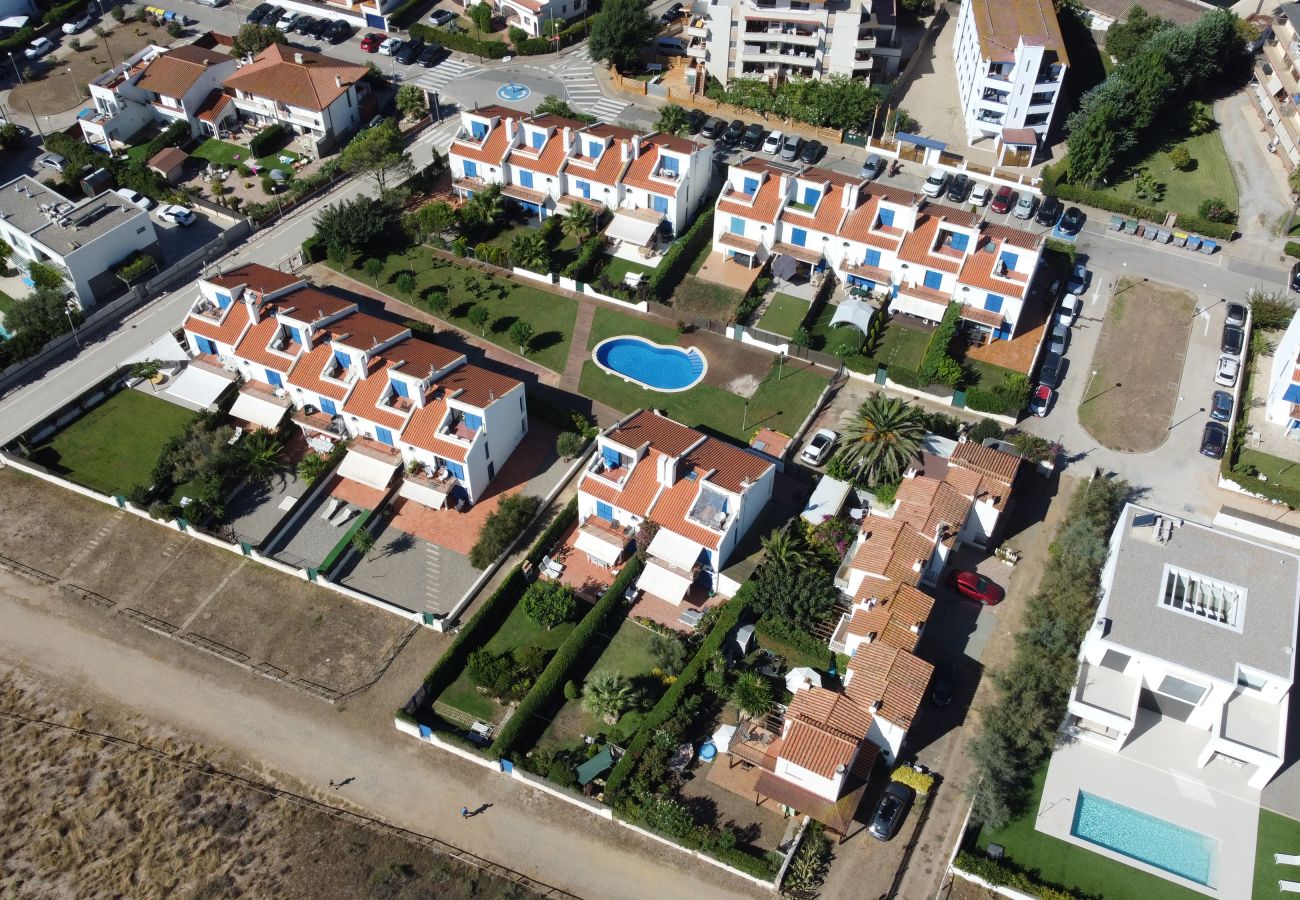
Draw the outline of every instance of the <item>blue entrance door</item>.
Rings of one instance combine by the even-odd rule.
[[[203,337],[196,336],[196,341],[199,352],[212,355],[216,355],[217,351],[216,346],[211,340]]]

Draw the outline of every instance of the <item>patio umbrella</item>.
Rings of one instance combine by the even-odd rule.
[[[798,263],[793,257],[786,255],[779,255],[773,260],[772,267],[772,273],[774,277],[784,281],[788,281],[793,278],[797,270]]]
[[[270,178],[274,181],[283,181],[287,179],[287,173],[280,169],[272,169],[270,173]]]

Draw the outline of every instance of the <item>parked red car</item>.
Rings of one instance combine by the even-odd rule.
[[[1008,186],[1002,186],[996,193],[991,203],[991,211],[998,214],[1004,214],[1008,212],[1016,199],[1016,193]]]
[[[360,49],[365,52],[370,53],[376,53],[381,43],[386,39],[385,35],[377,33],[369,33],[360,41]]]
[[[973,600],[982,604],[991,606],[1000,603],[1005,595],[1004,589],[986,577],[974,571],[962,570],[953,572],[949,577],[949,583],[950,587],[969,599]]]

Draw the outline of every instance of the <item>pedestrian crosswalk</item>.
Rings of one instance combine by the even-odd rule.
[[[581,111],[596,116],[600,121],[610,123],[615,122],[629,104],[605,97],[593,72],[593,61],[585,48],[580,54],[576,54],[555,70],[562,79],[569,103]]]
[[[481,71],[481,67],[466,61],[449,57],[437,65],[413,79],[412,82],[423,88],[432,91],[441,91],[446,85],[455,80],[473,75]]]

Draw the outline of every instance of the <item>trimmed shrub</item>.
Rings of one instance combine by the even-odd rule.
[[[488,59],[500,59],[509,54],[510,48],[505,42],[477,40],[464,32],[455,34],[420,23],[410,24],[409,32],[412,37],[419,38],[427,44],[433,44]]]
[[[540,499],[534,496],[516,494],[502,499],[496,510],[487,516],[469,555],[471,565],[479,569],[485,569],[504,553],[510,545],[528,526],[540,506]]]
[[[961,849],[954,862],[956,868],[998,886],[1004,886],[1036,896],[1044,900],[1083,900],[1084,895],[1059,886],[1043,882],[1020,869],[1016,864],[1006,859],[997,860]]]
[[[1287,241],[1284,247],[1284,252],[1289,256],[1296,258],[1300,258],[1300,243],[1292,241]]]
[[[960,323],[961,304],[954,302],[949,304],[940,323],[931,336],[920,366],[920,376],[928,384],[941,384],[947,387],[956,387],[960,382],[962,376],[960,366],[952,356],[950,349]]]
[[[42,23],[56,26],[72,20],[88,6],[88,0],[72,0],[70,2],[52,7],[42,16]]]
[[[966,407],[973,411],[997,414],[1013,414],[1019,410],[1007,409],[1007,400],[991,391],[980,388],[972,388],[966,392]]]
[[[285,129],[277,123],[265,128],[251,139],[249,143],[249,153],[255,157],[261,157],[279,148],[285,137]]]
[[[408,25],[417,19],[425,6],[425,0],[407,0],[387,16],[390,27],[400,28]]]
[[[673,292],[685,274],[687,268],[707,242],[712,240],[714,210],[710,204],[680,239],[669,248],[648,280],[649,291],[662,300],[666,300]]]
[[[594,273],[595,267],[604,250],[604,238],[596,238],[585,242],[574,261],[565,270],[564,275],[582,283],[588,282]]]
[[[302,250],[304,255],[304,259],[308,262],[320,262],[325,258],[327,250],[326,246],[320,238],[313,234],[302,242]]]
[[[908,368],[891,364],[887,368],[887,374],[888,378],[901,386],[917,390],[925,388],[927,384],[919,372]]]
[[[528,38],[524,40],[516,42],[514,46],[517,53],[527,56],[545,54],[551,52],[554,46],[553,42],[545,38],[538,37],[536,38]]]

